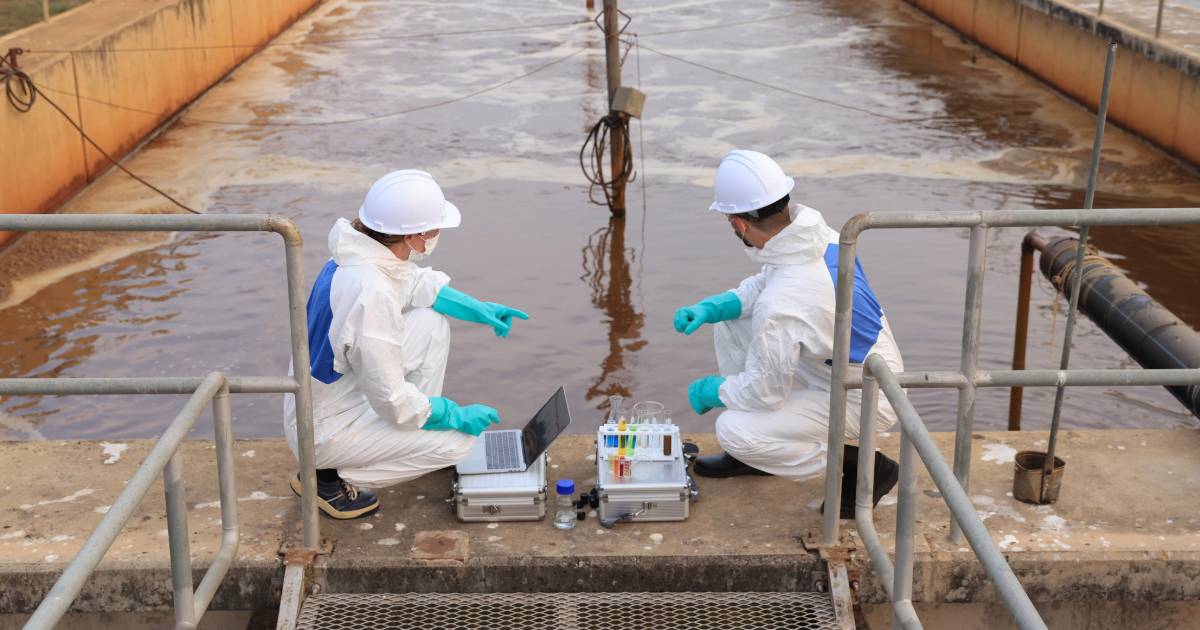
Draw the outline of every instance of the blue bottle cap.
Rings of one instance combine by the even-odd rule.
[[[574,481],[567,479],[569,480],[559,480],[556,485],[556,490],[559,495],[574,495]]]

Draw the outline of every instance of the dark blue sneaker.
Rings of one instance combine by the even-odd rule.
[[[317,485],[318,503],[319,508],[329,517],[340,520],[353,519],[369,515],[379,508],[380,503],[375,493],[369,490],[360,489],[345,481],[340,479],[336,481],[318,481]],[[297,496],[301,495],[302,487],[298,473],[291,481],[291,488]]]

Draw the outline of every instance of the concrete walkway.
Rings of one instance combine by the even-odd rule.
[[[1200,56],[1200,9],[1176,0],[1166,0],[1164,5],[1161,30],[1158,41],[1172,45],[1195,56]],[[1158,5],[1157,0],[1103,0],[1102,16],[1106,19],[1139,31],[1152,38],[1154,37]],[[1093,12],[1100,10],[1100,0],[1057,0],[1063,3]]]
[[[626,524],[604,531],[592,517],[570,532],[558,532],[547,522],[461,525],[448,510],[449,473],[443,472],[382,492],[383,506],[377,515],[351,523],[322,519],[323,536],[334,540],[334,553],[321,559],[329,589],[336,591],[788,590],[813,588],[815,562],[800,546],[800,537],[819,528],[820,480],[797,482],[765,477],[701,481],[702,498],[687,522]],[[971,492],[978,510],[1036,601],[1113,599],[1176,600],[1200,598],[1200,513],[1195,508],[1200,490],[1200,431],[1096,431],[1064,433],[1061,452],[1069,464],[1061,500],[1055,506],[1029,506],[1010,499],[1012,454],[1022,448],[1045,448],[1043,432],[977,434]],[[116,444],[88,442],[28,442],[0,444],[0,462],[5,500],[0,509],[0,614],[31,610],[81,545],[150,447],[148,440]],[[238,489],[243,534],[238,560],[213,606],[217,609],[253,609],[271,605],[281,576],[278,550],[298,537],[297,501],[285,483],[295,464],[283,440],[248,440],[237,443]],[[84,611],[164,609],[171,605],[163,498],[156,488],[114,546],[75,606]],[[989,602],[995,597],[968,549],[946,542],[948,512],[921,471],[916,598],[933,602]],[[214,451],[205,441],[185,445],[193,551],[198,570],[205,566],[220,541]],[[552,448],[550,479],[573,477],[585,489],[594,483],[594,465],[587,460],[591,438],[569,435]],[[860,596],[865,603],[884,599],[869,566],[861,565]],[[877,525],[887,544],[894,527],[894,493],[878,508]],[[435,557],[417,558],[418,540],[451,542]],[[894,435],[881,438],[881,448],[894,456],[899,440]],[[953,435],[937,434],[938,444],[948,453]],[[698,436],[705,452],[714,449],[712,436]]]

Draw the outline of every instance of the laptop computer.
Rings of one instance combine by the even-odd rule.
[[[456,466],[458,474],[480,474],[524,471],[543,454],[571,421],[564,388],[560,387],[521,430],[500,430],[483,432],[465,459]]]

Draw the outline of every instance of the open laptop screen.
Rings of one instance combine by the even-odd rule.
[[[538,459],[571,421],[564,388],[560,386],[554,395],[549,399],[524,428],[522,432],[523,448],[526,467]]]

